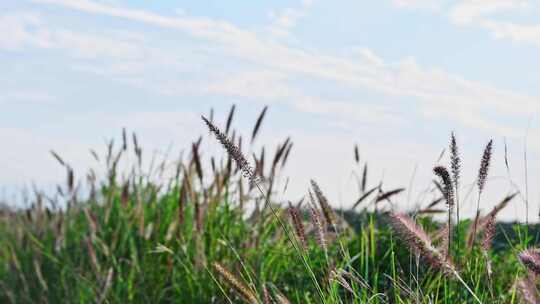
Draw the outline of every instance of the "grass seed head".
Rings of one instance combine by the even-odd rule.
[[[316,240],[320,247],[325,251],[327,251],[327,246],[326,237],[325,226],[324,220],[319,211],[316,207],[314,200],[313,195],[310,190],[309,194],[310,202],[310,210],[311,218],[316,234]]]
[[[246,285],[241,282],[239,278],[238,278],[226,269],[218,262],[214,262],[212,265],[217,272],[243,299],[249,303],[255,304],[259,303],[257,298],[253,292],[253,291],[249,289]]]
[[[288,209],[296,234],[300,242],[300,243],[304,250],[307,250],[308,247],[306,238],[305,233],[304,225],[303,224],[299,210],[291,204],[291,205]]]
[[[485,251],[489,251],[491,248],[492,242],[495,235],[496,230],[495,222],[495,218],[494,216],[490,216],[487,221],[486,225],[485,226],[484,235],[482,241],[482,249]]]
[[[229,156],[234,159],[238,166],[243,172],[244,177],[249,178],[252,183],[257,183],[257,177],[253,169],[242,153],[238,147],[233,144],[226,136],[226,135],[219,130],[215,125],[203,116],[200,116],[206,124],[209,129],[215,136],[221,144],[226,150]]]
[[[516,286],[521,297],[523,301],[523,303],[528,304],[537,304],[539,301],[537,293],[535,283],[528,279],[520,279],[516,284]]]
[[[540,275],[540,250],[538,249],[527,249],[518,254],[518,257],[521,262],[527,269],[527,270],[536,275]]]
[[[451,160],[450,158],[452,176],[456,192],[458,191],[459,185],[460,174],[461,166],[461,160],[458,147],[456,138],[454,133],[453,131],[451,135],[450,150],[451,154],[450,155]]]
[[[390,222],[394,230],[411,250],[417,252],[434,268],[442,271],[446,274],[451,273],[455,273],[455,268],[451,262],[444,259],[443,255],[433,246],[431,240],[424,230],[418,225],[408,216],[404,214],[390,213]]]
[[[486,146],[484,150],[478,175],[477,185],[479,190],[479,193],[482,193],[485,186],[486,180],[487,178],[490,165],[492,153],[493,140],[490,140]]]
[[[326,220],[329,225],[334,225],[336,222],[336,218],[334,213],[332,209],[329,204],[329,202],[317,183],[313,180],[311,180],[311,182],[312,188],[318,201],[322,211]]]
[[[443,184],[443,188],[442,188],[445,199],[448,206],[451,207],[454,205],[454,193],[453,189],[452,180],[448,171],[445,167],[441,166],[438,166],[433,169],[433,172],[442,180]]]

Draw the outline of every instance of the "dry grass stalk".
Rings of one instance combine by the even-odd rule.
[[[153,222],[149,222],[144,231],[144,239],[149,240],[152,236],[154,229],[154,224]]]
[[[94,236],[95,236],[98,231],[99,227],[96,216],[88,209],[90,208],[84,208],[83,211],[88,222],[90,229],[91,234]]]
[[[168,242],[172,239],[176,232],[178,227],[178,222],[175,220],[173,220],[169,225],[168,229],[167,227],[167,232],[165,237],[165,241]]]
[[[183,180],[178,197],[178,222],[180,226],[182,226],[184,222],[184,211],[188,196],[187,193],[188,191],[187,186],[188,188],[187,181],[187,177],[185,174]]]
[[[508,204],[518,193],[514,193],[507,196],[499,203],[484,217],[480,217],[479,211],[477,214],[472,226],[471,224],[467,233],[467,246],[469,250],[472,249],[476,236],[486,229],[486,226],[490,220],[495,221],[498,214],[501,210],[505,208]]]
[[[365,163],[363,168],[362,177],[361,187],[362,191],[365,191],[366,189],[367,184],[367,180],[368,168],[367,163]]]
[[[431,215],[445,213],[448,211],[445,209],[433,209],[425,208],[416,212],[417,215]]]
[[[203,224],[203,212],[201,204],[200,204],[197,199],[194,203],[194,216],[195,230],[197,233],[201,233]]]
[[[283,161],[284,157],[285,154],[288,149],[290,142],[290,138],[287,138],[284,143],[278,146],[272,163],[271,171],[270,176],[271,174],[271,179],[275,174],[276,169],[281,159]],[[282,163],[283,166],[283,162]]]
[[[204,268],[207,263],[207,256],[204,254],[197,254],[195,257],[194,261],[195,269],[200,270]],[[202,235],[197,234],[195,237],[195,247],[197,252],[205,252],[205,245],[204,238],[200,236]]]
[[[122,188],[121,197],[121,203],[122,207],[126,208],[129,202],[129,181],[126,181]]]
[[[291,304],[290,300],[288,300],[288,298],[276,288],[275,294],[276,302],[278,304]]]
[[[281,164],[281,168],[283,168],[285,165],[289,157],[291,151],[294,144],[291,142],[290,142],[284,154]]]
[[[226,126],[225,134],[228,134],[231,126],[232,124],[233,119],[236,107],[236,106],[234,103],[231,107],[229,114],[227,119]],[[234,139],[234,136],[233,137]]]
[[[436,180],[433,180],[433,182],[436,187],[443,196],[443,200],[444,198],[444,194],[445,190],[444,190],[442,185]]]
[[[92,241],[90,237],[86,237],[85,240],[85,244],[88,252],[89,258],[90,256],[90,261],[96,275],[99,275],[101,272],[97,257]]]
[[[203,185],[203,172],[202,168],[201,163],[199,152],[199,144],[192,143],[192,161],[195,165],[196,172],[200,182],[201,186]]]
[[[354,209],[368,197],[374,192],[378,189],[379,189],[379,186],[377,186],[372,188],[366,192],[364,188],[362,191],[364,192],[360,197],[354,204],[352,208],[353,209]]]
[[[122,150],[125,151],[127,150],[127,136],[126,129],[124,128],[122,128]]]
[[[440,245],[438,247],[441,252],[447,261],[449,257],[449,247],[450,243],[449,232],[450,227],[449,227],[448,223],[446,223],[443,228],[436,232],[434,236],[432,238],[433,241],[440,239],[441,239]]]
[[[43,276],[40,265],[36,259],[34,259],[34,268],[39,282],[45,292],[48,292],[48,287],[46,282]]]
[[[472,248],[474,245],[475,240],[477,231],[477,227],[479,220],[480,216],[480,212],[478,209],[474,220],[474,221],[469,227],[467,234],[467,247],[469,251],[473,249]]]
[[[255,304],[259,303],[257,298],[255,294],[238,278],[226,269],[218,262],[215,262],[212,264],[214,268],[218,273],[238,294],[238,295],[242,297],[246,302]]]
[[[136,155],[138,166],[140,167],[142,163],[142,148],[139,146],[137,136],[135,132],[133,132],[132,135],[133,148]]]
[[[261,152],[258,163],[258,173],[257,173],[260,177],[264,176],[265,160],[265,149],[266,148],[262,147]]]
[[[382,201],[385,200],[389,200],[389,198],[402,192],[406,189],[402,188],[399,188],[397,189],[396,189],[380,193],[377,197],[375,202],[377,203]],[[380,187],[379,188],[380,190]]]
[[[111,266],[109,269],[103,285],[102,290],[98,299],[96,302],[96,303],[100,304],[104,302],[108,291],[110,288],[112,284],[113,274],[114,274],[113,269]]]
[[[58,161],[60,165],[65,166],[66,166],[66,163],[55,151],[51,150],[50,152],[53,157]]]
[[[479,218],[477,232],[482,231],[482,229],[485,229],[485,227],[488,221],[492,218],[496,218],[496,217],[501,210],[505,208],[508,204],[518,193],[514,193],[505,197],[501,202],[494,207],[490,213],[489,213],[484,217],[480,219]]]
[[[252,133],[251,139],[251,143],[253,143],[259,131],[262,124],[262,122],[265,116],[268,109],[268,105],[267,107],[266,105],[258,117],[253,130]]]

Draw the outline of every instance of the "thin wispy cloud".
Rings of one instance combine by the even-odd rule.
[[[219,44],[221,48],[217,51],[223,55],[236,57],[243,61],[250,61],[256,65],[249,68],[259,69],[265,67],[277,72],[294,73],[301,76],[317,77],[352,87],[360,86],[372,90],[379,91],[385,94],[418,98],[427,110],[435,105],[445,107],[451,106],[458,111],[448,111],[448,115],[468,125],[468,120],[463,118],[461,111],[476,111],[476,115],[481,118],[482,112],[488,110],[511,115],[526,115],[539,109],[540,105],[535,98],[471,81],[444,71],[419,66],[412,58],[395,63],[383,62],[374,52],[362,53],[360,57],[343,59],[333,55],[289,46],[278,42],[265,40],[254,32],[240,28],[228,22],[187,16],[177,17],[168,17],[145,11],[122,8],[86,1],[39,0],[38,3],[59,5],[93,14],[105,15],[116,18],[123,18],[160,27],[171,27],[192,36]],[[267,83],[267,76],[261,73],[251,73],[250,82],[257,90],[256,83]],[[216,81],[221,84],[231,80],[228,72]],[[246,94],[246,86],[238,86],[238,94]],[[233,86],[224,85],[224,92],[231,93]],[[277,90],[269,89],[270,94],[283,91],[283,87]],[[215,91],[220,85],[209,85]],[[478,12],[468,14],[476,16],[483,14]]]
[[[394,0],[393,4],[399,8],[416,9],[427,10],[445,17],[456,26],[463,27],[479,28],[488,32],[493,38],[505,40],[515,43],[538,46],[540,45],[540,23],[536,22],[516,22],[515,15],[523,15],[536,16],[540,11],[540,4],[538,1],[524,0],[475,0],[453,1],[427,0]]]

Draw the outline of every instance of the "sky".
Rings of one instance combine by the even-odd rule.
[[[288,167],[283,174],[291,180],[285,196],[295,200],[306,193],[311,178],[317,180],[335,206],[349,206],[359,194],[351,173],[362,169],[354,164],[353,147],[358,144],[362,162],[368,162],[371,184],[383,180],[386,188],[403,186],[408,189],[395,199],[401,209],[410,209],[430,201],[422,192],[431,184],[433,165],[449,163],[446,156],[437,162],[441,151],[448,146],[450,133],[455,130],[463,158],[464,215],[476,213],[474,185],[482,151],[489,139],[494,138],[493,164],[481,207],[485,213],[504,196],[518,188],[523,194],[503,213],[503,219],[524,219],[526,196],[530,204],[529,218],[538,219],[540,196],[540,72],[540,1],[512,0],[441,1],[435,0],[341,1],[193,1],[51,0],[19,1],[0,1],[0,107],[0,184],[4,197],[32,183],[45,188],[63,181],[64,171],[48,152],[53,149],[80,171],[94,165],[89,149],[104,150],[104,140],[119,137],[123,127],[138,133],[143,147],[160,154],[190,148],[190,142],[206,131],[199,117],[214,108],[217,121],[224,121],[232,104],[238,105],[234,126],[248,136],[258,113],[267,105],[268,114],[255,147],[272,146],[289,135],[295,143]],[[219,148],[215,142],[204,143],[211,151]],[[504,166],[505,142],[510,171]]]

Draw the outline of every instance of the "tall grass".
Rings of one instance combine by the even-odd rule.
[[[536,303],[538,297],[536,288],[540,258],[529,237],[521,237],[524,226],[496,224],[496,216],[517,194],[511,194],[486,215],[470,220],[454,219],[454,203],[459,209],[460,161],[457,143],[452,133],[450,173],[445,167],[435,167],[434,172],[443,182],[431,190],[438,198],[424,207],[405,214],[393,212],[397,196],[403,189],[384,190],[382,182],[370,183],[367,164],[360,164],[359,147],[354,147],[354,160],[360,169],[358,181],[359,195],[351,210],[334,210],[323,190],[324,186],[312,181],[304,199],[294,203],[276,194],[278,177],[292,150],[292,141],[286,138],[270,157],[263,146],[260,151],[243,151],[241,133],[233,128],[235,110],[233,106],[222,130],[211,116],[203,119],[211,134],[192,143],[187,155],[176,162],[147,160],[135,134],[130,137],[123,131],[120,146],[111,141],[103,155],[93,152],[95,158],[102,161],[107,175],[100,179],[93,170],[81,176],[57,152],[52,155],[66,171],[66,182],[51,196],[36,190],[27,209],[2,208],[0,214],[0,302],[5,303],[88,303],[157,303],[520,303]],[[206,154],[201,142],[218,140],[226,152],[220,157]],[[484,152],[479,181],[479,198],[485,186],[489,165]],[[267,112],[266,107],[256,119],[249,143],[255,142]],[[447,219],[443,224],[433,220],[431,215],[446,211]],[[460,244],[471,244],[466,251]],[[445,201],[447,209],[438,208]]]

